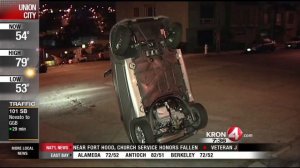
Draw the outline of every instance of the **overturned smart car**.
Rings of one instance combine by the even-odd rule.
[[[171,23],[167,17],[159,16],[161,17],[153,17],[129,19],[118,22],[112,29],[110,33],[110,43],[113,78],[115,89],[118,99],[121,112],[121,119],[124,124],[131,142],[134,143],[159,143],[176,142],[194,134],[198,130],[205,127],[208,119],[206,110],[201,104],[194,102],[185,66],[180,49],[176,49],[179,44],[181,39],[182,29],[180,23]]]

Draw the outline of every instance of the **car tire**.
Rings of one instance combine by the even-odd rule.
[[[155,138],[153,134],[153,132],[149,123],[147,119],[143,117],[141,118],[137,118],[132,120],[130,126],[130,131],[132,138],[132,143],[137,144],[151,143],[155,143]]]
[[[203,105],[202,105],[199,103],[195,103],[190,106],[192,115],[193,115],[193,118],[194,122],[192,126],[196,129],[200,129],[205,128],[208,122],[208,117],[207,112]]]
[[[277,47],[272,47],[271,50],[271,52],[274,52],[276,48]]]
[[[47,71],[47,66],[45,65],[43,65],[39,67],[39,73],[46,73]]]
[[[166,44],[168,48],[176,49],[179,45],[181,41],[182,33],[182,25],[179,23],[175,22],[171,24],[168,29],[168,35],[166,39]]]
[[[110,38],[111,44],[111,49],[114,55],[121,56],[125,54],[129,46],[130,42],[131,34],[130,29],[123,25],[116,25],[118,26],[114,27],[111,33],[111,40]]]

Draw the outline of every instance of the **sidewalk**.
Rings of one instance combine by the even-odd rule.
[[[186,57],[193,56],[208,56],[219,55],[234,54],[239,54],[243,51],[241,50],[234,50],[230,51],[226,51],[214,52],[210,52],[206,54],[208,55],[204,55],[204,53],[188,53],[182,54]]]
[[[242,50],[233,50],[229,51],[223,51],[215,52],[217,51],[209,52],[208,51],[207,55],[204,55],[204,52],[198,53],[186,53],[182,54],[186,57],[191,56],[209,56],[220,55],[235,54],[240,54],[244,51]],[[276,51],[276,50],[280,50],[285,49],[285,44],[278,44],[277,43],[276,48],[275,53]]]

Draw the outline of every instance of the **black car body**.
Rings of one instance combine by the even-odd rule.
[[[110,51],[109,44],[108,44],[102,48],[98,54],[100,60],[110,60]]]
[[[292,38],[289,42],[288,40],[285,44],[286,48],[291,48],[295,49],[296,48],[300,48],[300,37],[296,37]]]
[[[44,49],[39,49],[39,73],[46,73],[48,68],[46,64],[45,63],[45,58],[46,60],[45,55],[45,53]]]
[[[276,48],[276,43],[275,41],[270,39],[271,38],[263,38],[261,39],[255,40],[251,45],[247,46],[245,50],[244,49],[244,53],[252,53],[267,52],[274,51]]]

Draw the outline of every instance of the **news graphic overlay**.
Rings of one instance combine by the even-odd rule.
[[[227,131],[228,138],[232,141],[237,141],[241,140],[241,139],[243,136],[243,131],[241,130],[242,129],[236,126],[231,126],[233,127],[230,127]]]
[[[39,0],[0,0],[0,96],[0,143],[2,143],[0,148],[1,152],[6,149],[11,153],[18,154],[14,156],[26,156],[27,158],[31,158],[33,152],[35,157],[37,157],[39,137],[39,129],[38,102],[37,100],[39,88],[39,22],[38,18]]]
[[[239,143],[246,139],[250,139],[254,136],[253,135],[252,133],[244,132],[242,130],[239,126],[237,126],[233,125],[235,126],[230,126],[227,130],[219,131],[207,131],[205,134],[205,138],[201,138],[200,141],[202,143]]]
[[[198,144],[88,144],[66,143],[40,143],[40,152],[39,154],[41,159],[98,159],[102,160],[111,159],[177,159],[192,159],[196,160],[211,159],[267,159],[271,158],[272,145],[268,144],[226,144],[226,149],[217,147],[225,144],[214,143]]]

